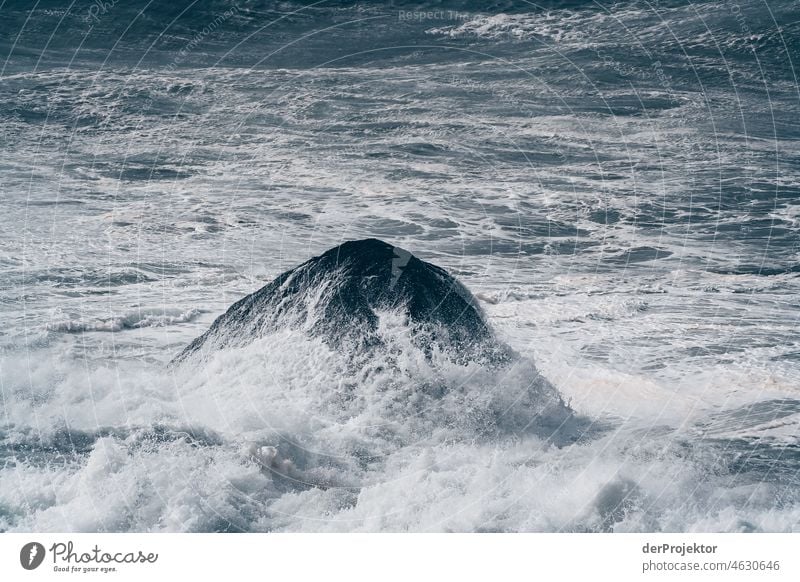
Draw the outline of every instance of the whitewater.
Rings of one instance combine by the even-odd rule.
[[[207,531],[700,532],[800,531],[800,128],[800,98],[794,66],[800,56],[800,27],[793,2],[500,2],[436,1],[439,16],[416,2],[381,3],[228,1],[122,2],[94,11],[91,2],[0,3],[0,531]],[[301,326],[281,326],[180,365],[170,363],[232,305],[282,274],[346,241],[379,238],[445,270],[468,288],[497,339],[517,355],[505,366],[457,356],[454,346],[421,347],[401,310],[379,309],[376,332],[381,348],[362,358]]]

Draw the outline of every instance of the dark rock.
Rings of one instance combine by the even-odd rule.
[[[259,290],[237,302],[215,321],[206,333],[194,340],[175,360],[180,361],[196,353],[226,347],[241,346],[275,330],[288,327],[304,330],[312,336],[324,338],[332,347],[359,352],[369,351],[383,344],[377,333],[380,311],[397,311],[404,314],[411,329],[414,343],[428,354],[437,346],[457,360],[479,359],[484,362],[504,362],[511,356],[511,349],[496,341],[475,299],[465,287],[441,268],[418,259],[405,250],[375,239],[347,242],[284,273]]]

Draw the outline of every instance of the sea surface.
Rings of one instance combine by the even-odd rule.
[[[680,531],[800,531],[800,93],[800,10],[795,0],[556,2],[271,2],[262,0],[0,2],[0,531]],[[284,271],[342,242],[369,237],[383,239],[447,270],[473,291],[498,337],[520,354],[522,363],[505,372],[425,357],[409,340],[401,317],[386,313],[380,324],[394,349],[354,370],[346,354],[299,330],[285,329],[191,367],[167,364],[234,302]],[[584,427],[567,444],[543,436],[539,419],[515,406],[539,373],[553,385]],[[343,383],[357,387],[355,401],[338,399]],[[443,397],[418,398],[432,384]]]

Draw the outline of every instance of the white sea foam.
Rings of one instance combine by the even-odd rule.
[[[143,309],[123,315],[106,319],[87,320],[78,318],[55,319],[45,326],[49,331],[70,333],[91,332],[117,332],[129,329],[136,329],[150,327],[160,327],[182,323],[190,322],[197,318],[202,312],[197,309],[182,310],[165,308],[157,310]]]
[[[7,358],[0,364],[5,402],[5,466],[0,472],[3,530],[142,531],[272,530],[511,531],[790,530],[799,516],[796,506],[777,507],[774,500],[785,492],[782,482],[742,482],[730,489],[726,484],[726,457],[711,445],[697,439],[691,427],[669,426],[672,420],[690,415],[664,416],[661,429],[639,422],[668,400],[663,390],[647,388],[632,379],[623,393],[624,378],[609,372],[604,385],[596,367],[585,379],[571,378],[573,394],[585,393],[577,409],[614,417],[616,422],[571,419],[551,386],[525,358],[507,370],[493,371],[436,357],[430,361],[409,342],[403,323],[386,315],[380,329],[389,346],[383,356],[353,368],[350,358],[297,331],[272,334],[242,349],[220,351],[200,368],[174,369],[169,375],[154,367],[135,370],[130,363],[86,370],[67,360],[22,362]],[[60,452],[43,461],[26,443]],[[558,429],[579,440],[574,444],[552,443]],[[88,453],[74,454],[86,437]],[[638,403],[636,415],[624,411]]]
[[[533,38],[545,38],[555,43],[586,41],[585,32],[574,26],[579,23],[585,27],[592,18],[565,10],[544,13],[533,13],[478,15],[459,24],[432,28],[426,32],[435,35],[446,35],[452,37],[473,36],[495,40],[503,39],[518,40],[525,40]],[[602,19],[601,15],[593,14],[594,19]]]

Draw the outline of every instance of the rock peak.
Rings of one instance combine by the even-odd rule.
[[[286,327],[302,329],[311,335],[322,337],[332,345],[344,348],[371,349],[381,344],[377,331],[380,311],[392,311],[404,314],[419,346],[429,352],[436,344],[461,358],[469,359],[491,353],[492,358],[508,353],[508,349],[497,343],[474,297],[463,285],[441,268],[421,260],[406,250],[378,239],[369,239],[345,242],[282,274],[259,290],[237,302],[215,321],[206,333],[193,341],[176,360],[180,361],[194,353],[216,348],[244,345],[272,331]]]

